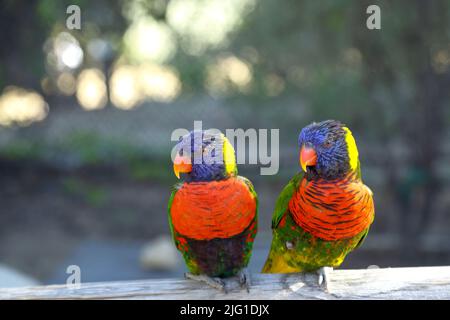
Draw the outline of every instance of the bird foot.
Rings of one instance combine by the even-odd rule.
[[[244,268],[240,271],[239,276],[239,283],[241,287],[241,288],[245,288],[248,294],[250,292],[251,280],[251,278],[249,270],[246,268]]]
[[[317,270],[318,278],[318,285],[322,287],[327,291],[328,291],[328,286],[330,277],[330,273],[334,270],[333,269],[332,267],[321,267],[321,268]]]
[[[206,275],[195,275],[191,273],[186,273],[184,274],[186,279],[189,279],[204,283],[211,287],[216,289],[222,292],[227,293],[225,282],[221,279],[217,277],[210,277]]]

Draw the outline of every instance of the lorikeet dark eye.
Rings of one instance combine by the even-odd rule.
[[[323,144],[324,147],[327,148],[331,147],[332,146],[332,142],[330,140],[326,140]]]

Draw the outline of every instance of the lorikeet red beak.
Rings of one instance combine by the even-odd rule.
[[[317,154],[313,147],[312,146],[303,144],[301,148],[300,155],[300,163],[302,170],[306,172],[306,167],[308,166],[312,166],[316,165],[317,161]]]
[[[178,155],[177,155],[174,160],[173,169],[175,174],[178,179],[180,178],[180,173],[188,173],[192,171],[192,168],[191,159],[189,158]]]

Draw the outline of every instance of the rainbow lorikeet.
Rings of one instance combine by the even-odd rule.
[[[257,212],[258,204],[257,195],[251,182],[247,179],[238,175],[234,149],[228,140],[223,134],[207,130],[203,131],[197,130],[181,138],[175,148],[176,154],[173,167],[176,176],[182,179],[181,183],[175,185],[168,204],[169,223],[174,241],[178,249],[182,254],[189,272],[185,274],[187,278],[204,282],[211,286],[226,292],[226,287],[223,278],[238,275],[241,286],[249,290],[250,279],[247,267],[252,251],[253,242],[257,232]]]
[[[319,285],[327,281],[327,267],[338,267],[343,261],[348,253],[360,246],[367,235],[374,218],[374,204],[371,190],[362,183],[357,145],[351,131],[339,121],[329,120],[318,123],[313,123],[302,129],[298,141],[300,148],[300,163],[302,171],[294,176],[278,197],[272,219],[273,238],[270,251],[262,272],[267,273],[286,273],[319,271]]]

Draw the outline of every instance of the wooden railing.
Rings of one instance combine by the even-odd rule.
[[[84,283],[76,287],[72,285],[57,285],[21,288],[8,288],[0,289],[0,299],[170,299],[450,299],[450,267],[440,267],[392,268],[351,270],[336,270],[329,272],[327,289],[318,285],[318,276],[314,274],[303,273],[299,274],[252,274],[252,285],[249,293],[241,289],[234,278],[227,281],[228,293],[223,293],[195,281],[183,279],[167,279],[89,283]]]

